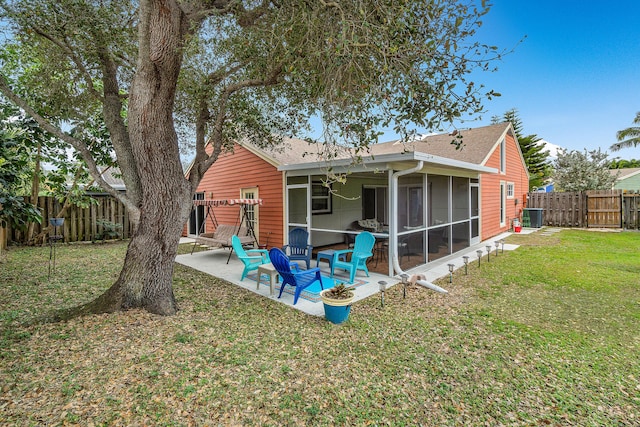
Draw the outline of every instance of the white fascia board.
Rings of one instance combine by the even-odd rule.
[[[472,163],[457,160],[423,153],[417,153],[416,160],[421,160],[428,164],[436,165],[441,167],[454,168],[483,173],[498,173],[498,169]]]
[[[351,165],[351,159],[344,159],[334,160],[330,162],[316,162],[282,165],[278,167],[278,171],[294,172],[298,172],[302,174],[310,174],[325,173],[329,166],[334,171],[339,173],[348,171],[353,172],[372,172],[392,169],[390,163],[413,162],[406,167],[413,167],[415,161],[424,161],[427,168],[429,165],[447,168],[452,168],[483,173],[498,173],[498,169],[489,167],[419,152],[407,152],[403,153],[397,153],[363,157],[361,164]]]

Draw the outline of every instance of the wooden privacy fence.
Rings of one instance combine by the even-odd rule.
[[[623,228],[640,230],[640,192],[636,192],[632,193],[627,192],[622,194],[622,208],[623,224]]]
[[[572,192],[562,193],[553,192],[549,193],[529,193],[528,196],[527,208],[542,208],[542,225],[565,227],[583,227],[585,222],[585,215],[586,205],[584,193]]]
[[[0,227],[0,255],[2,255],[4,250],[6,249],[7,238],[6,235],[7,235],[6,228],[2,227]]]
[[[527,208],[537,208],[542,209],[542,225],[563,227],[608,228],[640,229],[640,193],[620,190],[592,190],[581,192],[528,193],[528,199]]]
[[[617,228],[622,227],[622,194],[621,190],[614,190],[613,192],[601,191],[593,191],[587,192],[587,227],[598,228]]]
[[[62,235],[65,242],[76,242],[102,240],[106,231],[116,229],[118,238],[129,238],[132,230],[127,211],[121,202],[109,195],[95,195],[91,197],[97,201],[86,208],[72,206],[68,207],[64,216],[64,222],[62,227],[58,227],[57,234]],[[49,226],[49,218],[55,217],[61,206],[52,197],[44,196],[38,198],[37,206],[42,215],[42,225],[36,223],[33,236],[39,234],[45,227]],[[7,238],[9,242],[25,243],[27,238],[26,233],[19,230],[7,229]],[[53,228],[48,234],[53,235]]]

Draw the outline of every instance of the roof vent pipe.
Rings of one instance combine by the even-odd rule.
[[[408,169],[392,173],[392,195],[391,199],[393,207],[392,208],[392,212],[397,212],[398,204],[397,205],[398,182],[399,177],[419,171],[423,168],[424,162],[419,160],[415,167]],[[391,227],[390,227],[392,242],[392,260],[395,273],[399,276],[405,275],[408,277],[412,276],[403,271],[399,264],[397,256],[397,227],[395,215],[391,215]],[[448,293],[448,291],[432,283],[425,280],[417,280],[415,283],[441,293]]]

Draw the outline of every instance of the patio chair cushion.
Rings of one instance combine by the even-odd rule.
[[[232,245],[231,238],[236,232],[242,244],[247,244],[253,242],[253,236],[247,236],[247,228],[243,226],[238,230],[237,226],[225,224],[219,224],[214,233],[212,232],[202,233],[195,238],[195,243],[198,244],[214,247],[231,247]]]

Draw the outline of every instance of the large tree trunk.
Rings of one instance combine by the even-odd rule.
[[[154,201],[143,202],[140,224],[129,245],[123,267],[118,279],[109,290],[96,300],[81,309],[79,314],[88,313],[111,312],[130,308],[141,307],[155,314],[168,315],[175,314],[178,308],[173,292],[172,283],[175,257],[181,231],[188,213],[176,203],[157,196]],[[183,195],[176,195],[176,199],[185,199]],[[186,198],[184,205],[188,205],[190,199]]]
[[[124,264],[118,279],[108,290],[96,299],[82,306],[58,312],[46,320],[51,321],[66,320],[80,315],[113,312],[133,308],[143,308],[152,313],[163,315],[174,315],[178,308],[173,292],[172,281],[175,259],[181,231],[190,211],[191,196],[189,191],[184,191],[184,177],[170,179],[166,176],[158,176],[157,182],[163,184],[149,190],[149,194],[157,195],[167,189],[178,190],[173,197],[159,197],[143,198],[140,224],[129,244]],[[173,184],[167,184],[170,180]]]
[[[181,232],[190,212],[192,195],[191,185],[185,178],[180,160],[177,137],[173,120],[173,109],[176,86],[182,58],[181,44],[188,27],[184,16],[176,5],[170,1],[153,0],[140,3],[139,56],[136,73],[131,87],[128,120],[129,137],[141,187],[140,220],[128,248],[123,268],[117,281],[103,295],[86,305],[61,314],[57,318],[67,318],[88,313],[111,312],[131,308],[141,307],[153,313],[164,315],[174,314],[178,309],[172,287],[174,263]]]
[[[140,211],[140,222],[129,246],[121,274],[109,293],[116,309],[142,307],[153,313],[168,315],[177,312],[177,305],[173,294],[172,281],[175,258],[180,235],[191,207],[191,187],[184,176],[179,154],[178,143],[173,120],[173,110],[176,87],[182,59],[182,40],[187,29],[186,18],[173,2],[155,1],[141,2],[140,11],[139,55],[136,74],[132,86],[129,107],[129,134],[142,191]]]

